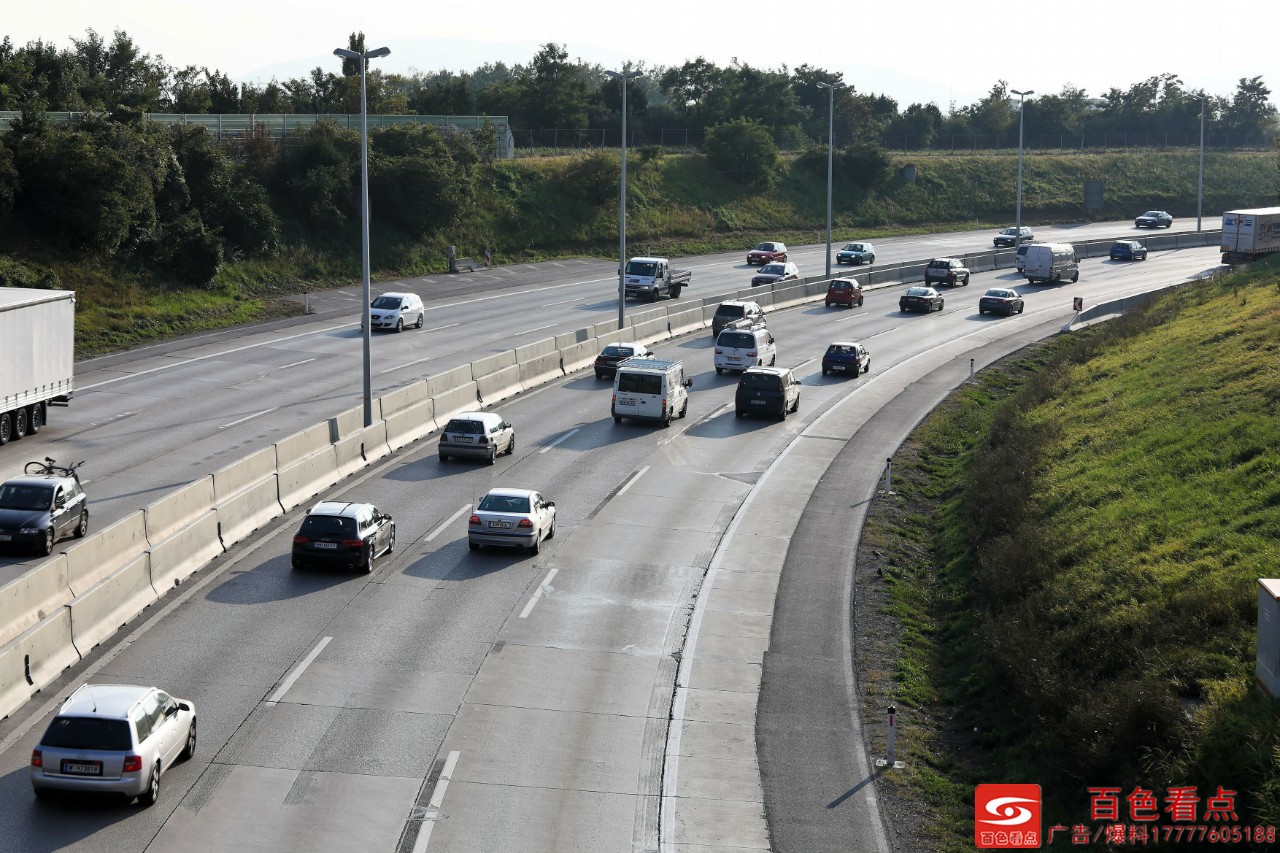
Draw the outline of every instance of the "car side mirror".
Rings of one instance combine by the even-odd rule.
[[[179,706],[175,704],[166,707],[165,714],[166,717],[171,717],[176,715],[179,711]]]
[[[693,378],[686,378],[682,383],[684,387],[692,387],[693,383]]]
[[[554,508],[556,505],[554,501],[545,501],[545,506],[550,508]]]
[[[184,711],[189,712],[193,709],[189,703],[183,701],[179,701],[177,707]]]

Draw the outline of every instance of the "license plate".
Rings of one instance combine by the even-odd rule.
[[[624,398],[618,401],[619,404],[623,406],[635,406],[637,401],[633,400]]]
[[[465,444],[469,444],[474,442],[473,438],[469,436],[455,436],[452,440],[456,443]]]
[[[337,543],[319,542],[313,544],[316,549],[334,549],[338,548]]]
[[[500,521],[492,521],[489,523],[491,528],[511,528],[511,522]]]
[[[832,364],[829,369],[833,371],[844,371],[847,369],[845,365],[839,364]]]
[[[68,775],[85,775],[102,776],[102,766],[101,762],[77,762],[63,760],[61,767],[61,773]]]
[[[750,402],[754,405],[766,405],[766,401],[764,400],[757,399]]]

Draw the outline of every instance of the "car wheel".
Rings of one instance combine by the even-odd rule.
[[[792,407],[791,411],[794,413],[798,413],[799,401],[799,395],[797,395],[796,399]]]
[[[873,253],[872,255],[868,256],[866,260],[868,264],[873,264],[875,261],[875,257]]]
[[[682,420],[686,417],[687,413],[687,397],[684,402],[680,411],[679,416]]]
[[[54,793],[52,790],[45,788],[34,787],[33,790],[35,797],[40,800],[48,800],[52,798]]]
[[[864,297],[860,296],[858,300],[857,307],[860,307],[859,308],[863,307],[864,301]]]
[[[365,549],[365,556],[362,564],[361,565],[361,569],[364,574],[371,574],[374,567],[374,554],[372,545],[367,545]]]
[[[513,433],[510,439],[507,450],[507,455],[513,455],[515,451],[516,447],[516,441],[515,437]]]
[[[55,535],[52,527],[46,530],[40,549],[41,553],[46,557],[51,555],[54,548],[55,540]]]
[[[741,418],[745,417],[746,413],[742,410],[735,409],[735,413],[736,417]]]
[[[555,522],[553,518],[550,528],[546,537],[544,537],[548,540],[553,539],[555,535]]]
[[[31,406],[28,424],[28,434],[38,434],[44,423],[44,404],[38,403]]]
[[[858,377],[860,373],[860,367],[856,362],[853,366],[852,374],[854,378]]]
[[[823,367],[821,370],[821,374],[824,376],[827,376],[829,372],[827,368]]]
[[[158,800],[160,789],[160,768],[157,764],[152,770],[147,789],[138,797],[138,802],[144,807],[154,805]]]
[[[1023,313],[1025,306],[1025,304],[1020,304],[1017,313],[1019,314]]]
[[[616,416],[615,414],[614,419],[615,424],[619,424],[623,421],[621,416]]]
[[[417,321],[414,328],[422,329],[424,325],[425,316],[425,312],[421,312]]]
[[[716,367],[715,370],[717,374],[717,375],[721,375],[723,373],[723,369],[719,367]]]
[[[770,366],[775,366],[776,364],[776,353],[771,357]]]
[[[185,746],[180,756],[181,759],[188,760],[192,758],[195,752],[197,744],[197,720],[193,717],[186,741]]]
[[[23,438],[28,433],[28,414],[26,408],[19,408],[14,413],[12,433],[13,440],[17,440]]]
[[[829,302],[824,302],[824,307],[828,309],[831,307],[831,303],[828,301]]]
[[[8,443],[12,436],[12,423],[10,413],[0,413],[0,446]]]
[[[1011,305],[1006,309],[1006,317],[1010,317],[1014,313]]]
[[[487,464],[491,466],[495,464],[497,452],[496,451],[496,447],[491,447],[490,451],[487,458]]]
[[[74,538],[79,539],[84,537],[87,532],[89,515],[87,510],[82,510],[79,521],[73,535]]]
[[[531,555],[538,555],[540,551],[540,540],[536,534],[534,541],[527,549],[528,553]]]
[[[786,421],[789,408],[784,399],[784,400],[781,406],[781,410],[779,414],[779,419]]]
[[[469,550],[474,551],[478,551],[482,548],[479,543],[469,541],[468,544]]]
[[[386,553],[392,553],[394,549],[396,537],[396,529],[394,523],[392,523]]]
[[[985,315],[986,311],[986,309],[979,307],[979,312],[980,316]]]
[[[401,333],[404,329],[404,325],[403,318],[399,318],[396,323],[395,330],[397,333]]]
[[[940,300],[939,299],[937,311],[942,311],[944,307],[944,300]]]
[[[445,463],[449,461],[450,457],[448,454],[441,452],[439,455],[440,462]]]
[[[1076,283],[1079,279],[1079,275],[1078,271],[1077,271],[1072,274],[1071,282]]]

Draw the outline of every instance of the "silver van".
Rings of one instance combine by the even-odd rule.
[[[714,364],[717,375],[726,370],[741,372],[752,366],[772,366],[776,361],[776,345],[774,337],[765,327],[754,329],[726,329],[717,337],[714,352]]]
[[[1023,273],[1029,283],[1048,283],[1065,280],[1074,282],[1079,280],[1078,258],[1072,245],[1059,243],[1032,244],[1027,251]]]
[[[693,385],[691,378],[685,378],[683,362],[652,359],[628,360],[619,364],[615,375],[611,411],[615,423],[620,423],[625,418],[659,421],[663,427],[668,427],[674,418],[682,418],[687,414],[688,396],[687,389]]]

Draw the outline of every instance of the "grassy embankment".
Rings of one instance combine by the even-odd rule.
[[[313,246],[287,221],[284,228],[286,247],[276,258],[228,263],[212,286],[201,291],[161,289],[94,259],[71,260],[26,246],[9,248],[13,257],[56,273],[63,287],[80,291],[77,353],[85,356],[197,330],[238,324],[298,308],[280,303],[279,296],[352,283],[359,276],[359,249],[354,226],[350,246]],[[802,243],[825,240],[825,175],[806,174],[788,159],[784,178],[768,193],[742,188],[715,172],[700,155],[635,156],[629,171],[629,243],[673,256],[741,249],[767,236]],[[391,279],[442,270],[446,244],[456,245],[460,254],[478,257],[488,243],[500,264],[568,256],[611,257],[617,246],[617,201],[589,204],[568,191],[565,178],[574,157],[502,161],[482,180],[475,211],[449,234],[428,243],[391,246],[373,224],[374,278]],[[872,191],[835,187],[836,239],[922,232],[943,228],[1006,226],[1015,187],[1016,157],[959,155],[919,159],[916,185],[894,176]],[[1149,207],[1168,208],[1178,216],[1194,215],[1197,170],[1195,153],[1132,153],[1029,156],[1025,162],[1024,219],[1031,224],[1079,219],[1085,179],[1106,180],[1106,218],[1126,217]],[[1254,153],[1210,154],[1206,168],[1206,210],[1268,203],[1275,196],[1275,155]]]
[[[1253,689],[1258,578],[1276,577],[1280,559],[1280,259],[1169,294],[1144,312],[1035,346],[984,372],[927,418],[895,459],[895,498],[876,501],[863,536],[887,564],[883,581],[870,576],[868,593],[896,623],[898,640],[860,651],[865,714],[878,716],[893,701],[904,711],[898,746],[909,768],[889,776],[891,813],[906,815],[919,832],[918,850],[973,850],[973,785],[986,782],[1040,783],[1047,799],[1046,824],[1090,824],[1088,786],[1145,787],[1162,798],[1167,786],[1198,786],[1201,799],[1232,788],[1241,824],[1280,824],[1280,708]]]

